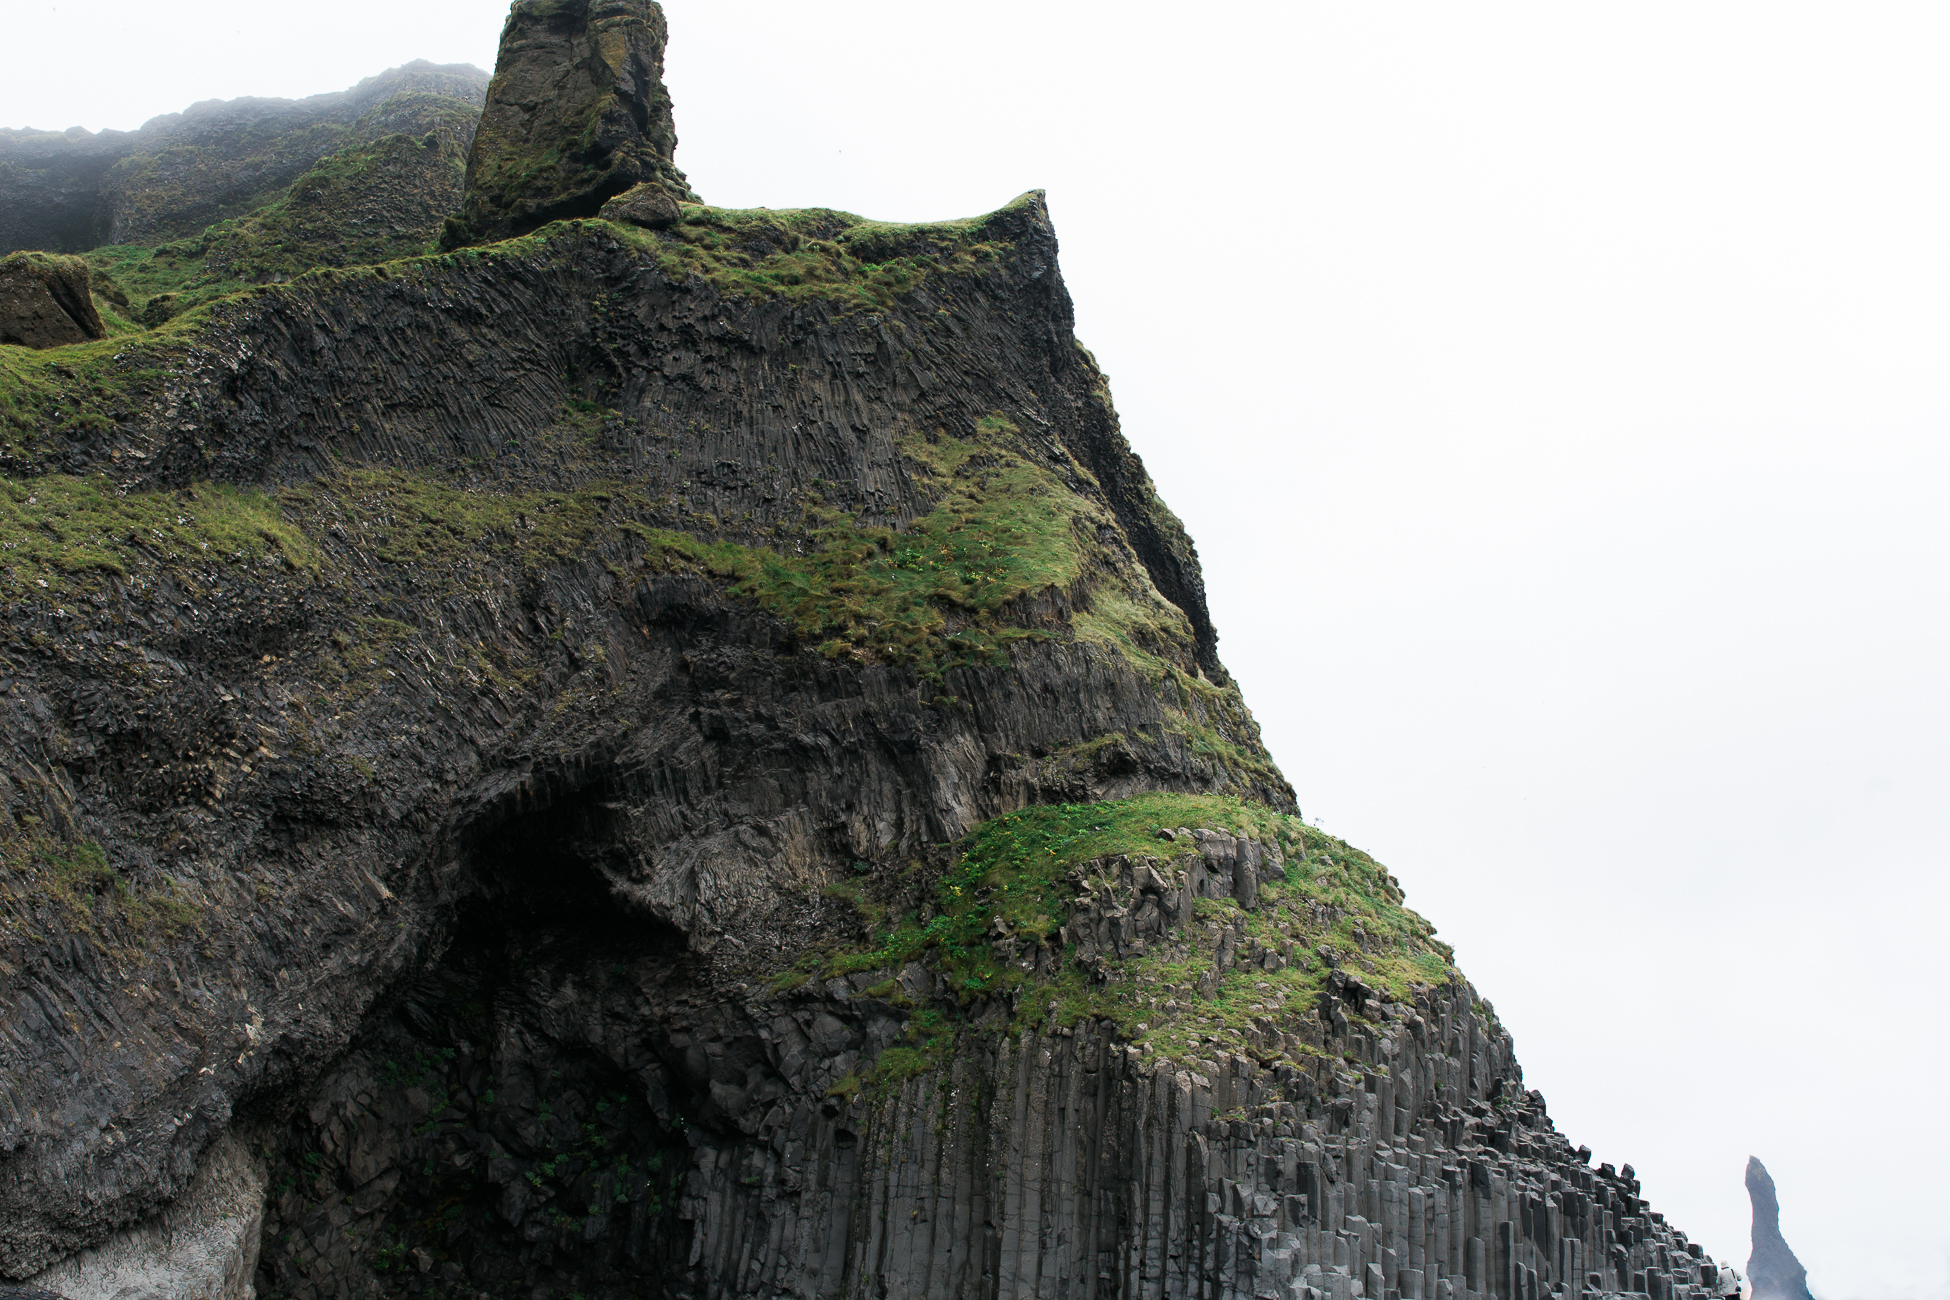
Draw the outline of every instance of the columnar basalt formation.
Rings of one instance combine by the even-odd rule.
[[[1380,864],[1305,824],[1219,656],[1194,548],[1121,435],[1103,376],[1078,342],[1041,194],[967,221],[901,227],[825,210],[735,212],[679,201],[667,134],[639,121],[656,194],[481,247],[225,290],[183,322],[39,352],[0,347],[0,918],[0,1274],[78,1300],[140,1280],[159,1294],[294,1296],[1170,1296],[1206,1300],[1734,1295],[1739,1281],[1646,1207],[1631,1168],[1589,1167],[1524,1087],[1508,1035]],[[588,86],[496,137],[546,143],[574,105],[653,104],[660,12],[522,2],[509,24],[498,88],[573,50]],[[526,222],[500,190],[467,210]],[[618,163],[597,190],[647,180]]]

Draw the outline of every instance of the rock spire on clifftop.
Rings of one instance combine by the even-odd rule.
[[[1763,1164],[1751,1156],[1744,1176],[1752,1204],[1752,1249],[1748,1269],[1752,1290],[1751,1300],[1814,1300],[1806,1284],[1806,1270],[1786,1242],[1779,1228],[1779,1206],[1774,1182]]]
[[[673,159],[676,140],[670,100],[662,81],[667,22],[655,0],[516,0],[504,25],[495,73],[469,159],[462,212],[450,220],[442,242],[449,248],[513,237],[555,220],[594,216],[607,200],[643,182],[660,182],[679,198],[694,198]]]

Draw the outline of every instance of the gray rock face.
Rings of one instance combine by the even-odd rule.
[[[0,259],[0,343],[40,348],[83,342],[104,336],[105,328],[90,294],[90,269],[83,259],[21,252]]]
[[[488,79],[478,68],[418,61],[370,78],[345,91],[292,100],[251,98],[197,103],[183,112],[162,115],[133,131],[0,129],[0,253],[37,248],[74,253],[104,244],[147,243],[194,234],[213,222],[241,213],[290,183],[329,152],[391,134],[461,130],[460,148],[471,142],[472,112],[456,127],[451,110],[457,105],[479,109]]]
[[[242,1113],[289,1113],[389,996],[438,962],[466,900],[494,895],[515,842],[570,895],[594,888],[597,917],[671,930],[697,956],[757,963],[759,983],[833,924],[819,891],[857,859],[897,865],[988,817],[1029,804],[1167,790],[1231,790],[1289,810],[1292,795],[1271,769],[1214,760],[1200,735],[1261,755],[1255,726],[1229,687],[1177,685],[1199,671],[1189,630],[1154,644],[1178,679],[1060,632],[1094,592],[1145,600],[1159,629],[1182,616],[1151,591],[1147,554],[1197,574],[1184,533],[1149,491],[1114,502],[1099,482],[1149,483],[1119,434],[1095,367],[1075,344],[1045,209],[1035,197],[946,235],[996,252],[976,269],[873,312],[733,295],[598,226],[561,228],[546,258],[488,252],[268,289],[214,314],[202,333],[134,341],[109,373],[132,376],[119,424],[40,428],[9,468],[84,475],[103,466],[133,494],[163,493],[165,527],[229,501],[201,478],[291,486],[304,546],[181,566],[197,544],[123,554],[120,575],[80,592],[8,587],[0,759],[17,851],[38,868],[4,877],[6,1036],[0,1038],[0,1271],[26,1276],[151,1215],[183,1192],[203,1151]],[[828,653],[708,573],[666,566],[664,539],[685,528],[792,553],[818,545],[811,505],[885,528],[924,515],[938,480],[905,450],[910,429],[988,439],[984,456],[1043,476],[1073,502],[1091,566],[1007,613],[1047,632],[997,662],[951,666],[939,684],[870,652]],[[509,491],[526,505],[457,548],[439,540]],[[374,493],[413,492],[434,513],[405,531]],[[72,824],[101,857],[81,860],[27,837]],[[998,409],[1031,434],[977,430]],[[589,521],[548,541],[563,509]]]
[[[1630,1168],[1593,1170],[1554,1128],[1492,1012],[1434,947],[1406,974],[1357,914],[1413,929],[1394,881],[1292,830],[1295,802],[1218,657],[1195,550],[1121,435],[1103,376],[1080,345],[1041,195],[969,221],[896,228],[825,212],[733,214],[687,206],[673,225],[565,221],[528,239],[265,287],[7,394],[0,681],[0,1274],[93,1296],[121,1278],[156,1293],[287,1297],[1148,1297],[1157,1300],[1538,1300],[1545,1295],[1732,1296],[1739,1283],[1645,1206]],[[504,107],[535,88],[613,146],[479,210],[488,230],[648,179],[676,193],[650,89],[663,31],[653,5],[523,1],[504,44]],[[958,836],[1039,805],[1095,835],[1103,801],[1168,795],[1221,825],[1154,826],[1048,874],[1050,913],[988,914],[1002,857],[980,863],[969,932],[932,930]],[[565,138],[556,126],[497,130],[494,159]],[[896,925],[932,937],[891,959]]]
[[[495,73],[469,159],[466,196],[461,214],[448,226],[447,247],[507,238],[528,232],[552,220],[595,216],[606,201],[641,183],[656,182],[678,197],[694,198],[673,160],[677,142],[670,100],[661,78],[668,27],[656,0],[516,0],[504,28]]]
[[[319,1085],[282,1145],[289,1190],[274,1203],[262,1289],[301,1298],[391,1291],[388,1230],[446,1211],[426,1264],[445,1287],[501,1295],[550,1284],[609,1300],[631,1295],[1036,1297],[1071,1294],[1318,1300],[1325,1297],[1735,1296],[1740,1283],[1646,1209],[1630,1171],[1592,1170],[1554,1129],[1537,1094],[1522,1092],[1507,1037],[1491,1028],[1466,987],[1393,1006],[1349,979],[1330,1000],[1364,1023],[1318,1015],[1256,1032],[1248,1052],[1157,1056],[1123,1040],[1109,1023],[1011,1035],[1001,1005],[940,1066],[885,1091],[848,1089],[917,1016],[954,1005],[953,992],[917,966],[779,996],[681,950],[669,933],[591,924],[531,897],[496,915],[477,913],[437,974],[407,992],[398,1013]],[[1120,944],[1156,942],[1221,880],[1225,859],[1276,860],[1274,847],[1234,839],[1175,881],[1152,879],[1145,864],[1096,864],[1091,874],[1162,903],[1158,922],[1118,933],[1121,904],[1078,919],[1072,932]],[[1061,947],[1027,959],[1061,962]]]
[[[1813,1300],[1806,1283],[1806,1271],[1785,1240],[1779,1227],[1779,1205],[1774,1182],[1759,1158],[1751,1157],[1744,1175],[1752,1206],[1751,1253],[1747,1271],[1752,1285],[1752,1300]]]

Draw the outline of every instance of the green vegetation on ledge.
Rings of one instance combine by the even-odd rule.
[[[457,201],[465,161],[453,130],[433,130],[422,136],[393,135],[344,148],[322,158],[279,196],[245,215],[215,223],[199,234],[151,247],[128,245],[103,246],[86,254],[102,289],[131,318],[152,326],[195,307],[259,284],[289,280],[315,268],[375,264],[427,252],[445,213]],[[457,105],[443,110],[448,116],[462,111]]]
[[[887,972],[889,979],[867,992],[906,1003],[893,974],[913,961],[943,975],[964,1007],[999,997],[1016,1006],[1015,1027],[1070,1025],[1087,1018],[1116,1022],[1123,1034],[1167,1055],[1184,1055],[1211,1044],[1224,1051],[1255,1051],[1250,1032],[1265,1017],[1291,1023],[1314,1009],[1335,962],[1385,999],[1406,1001],[1416,988],[1458,981],[1450,951],[1424,919],[1404,907],[1400,886],[1374,859],[1291,816],[1227,795],[1152,794],[1103,803],[1036,806],[983,823],[950,848],[947,868],[934,880],[927,908],[893,917],[864,880],[845,881],[828,891],[855,903],[873,937],[870,945],[810,953],[775,982],[780,987],[862,972]],[[1121,857],[1165,867],[1198,851],[1189,839],[1159,840],[1160,828],[1211,828],[1279,847],[1287,865],[1284,881],[1262,885],[1259,907],[1248,911],[1230,899],[1199,899],[1193,917],[1142,953],[1104,961],[1100,978],[1076,962],[1073,941],[1054,976],[1019,958],[1023,950],[1054,942],[1082,903],[1103,887],[1108,860]],[[1198,990],[1212,969],[1221,926],[1269,950],[1289,947],[1295,956],[1279,971],[1236,965],[1221,976],[1211,997]],[[936,1010],[905,1051],[853,1083],[881,1087],[925,1068],[908,1057],[920,1050],[932,1061],[952,1046],[954,1027]]]
[[[994,229],[992,218],[1032,203],[1033,195],[1025,194],[994,214],[962,220],[917,224],[881,223],[830,209],[736,210],[686,204],[681,222],[664,236],[620,224],[610,227],[630,244],[655,252],[666,275],[678,282],[696,274],[726,294],[753,298],[827,302],[848,310],[885,310],[932,275],[975,273],[1005,257],[1011,244]]]

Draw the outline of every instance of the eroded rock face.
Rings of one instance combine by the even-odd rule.
[[[106,331],[90,293],[90,272],[87,263],[80,258],[21,252],[0,259],[0,343],[43,348],[82,342],[102,337]]]
[[[1165,790],[1231,791],[1292,807],[1212,649],[1150,575],[1183,585],[1197,558],[1119,435],[1097,371],[1074,341],[1046,212],[1033,195],[987,219],[922,236],[908,295],[872,304],[744,296],[607,224],[562,228],[544,243],[272,288],[215,311],[196,333],[133,341],[98,381],[125,382],[103,424],[61,425],[78,407],[62,396],[21,450],[42,473],[30,511],[59,506],[63,475],[108,470],[145,523],[115,536],[117,573],[8,577],[4,790],[14,854],[31,868],[6,876],[6,1091],[0,1094],[0,1270],[27,1275],[150,1215],[183,1192],[202,1152],[244,1112],[289,1114],[390,993],[440,960],[464,902],[491,890],[500,846],[553,815],[573,818],[559,839],[617,917],[674,928],[700,957],[744,954],[769,975],[833,924],[815,905],[855,861],[902,865],[988,816],[1030,803]],[[835,603],[841,634],[807,632],[705,566],[675,557],[693,536],[790,561],[834,552],[834,526],[869,560],[915,520],[934,518],[944,546],[988,545],[930,510],[943,493],[975,512],[1028,484],[1014,538],[1074,557],[991,615],[932,613],[939,677],[899,658]],[[261,516],[202,477],[288,488]],[[782,252],[790,232],[762,222],[712,234]],[[1077,617],[1127,619],[1136,657]],[[1018,636],[962,659],[945,636]],[[73,826],[83,844],[66,848],[45,829]],[[1113,499],[1106,480],[1144,488]]]
[[[662,80],[667,23],[655,0],[517,0],[504,27],[495,75],[470,155],[464,209],[447,230],[449,247],[521,235],[552,220],[594,216],[606,201],[641,183],[656,182],[675,196],[692,199],[687,182],[673,162],[676,138],[670,100]]]
[[[970,221],[898,227],[837,214],[679,208],[653,4],[523,0],[511,20],[462,236],[525,229],[561,210],[603,214],[453,255],[328,271],[215,302],[193,325],[9,372],[0,488],[0,1273],[81,1295],[223,1296],[339,1297],[1199,1297],[1203,1300],[1536,1300],[1541,1295],[1730,1296],[1739,1282],[1645,1206],[1631,1168],[1591,1170],[1524,1089],[1508,1036],[1382,867],[1305,825],[1218,653],[1195,550],[1121,435],[1103,376],[1079,343],[1040,193]],[[283,210],[304,231],[335,209],[322,193]]]
[[[30,1283],[70,1300],[128,1300],[135,1296],[186,1297],[196,1300],[251,1300],[261,1247],[267,1185],[264,1163],[242,1136],[228,1132],[203,1153],[196,1176],[177,1200],[153,1220],[125,1230],[37,1275]]]

